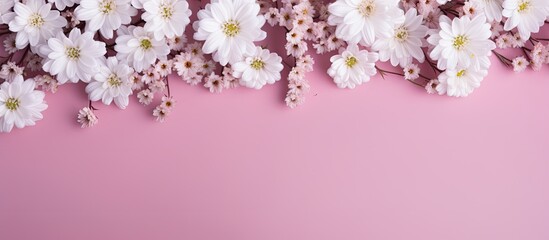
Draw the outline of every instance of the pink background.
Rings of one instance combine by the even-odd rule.
[[[376,79],[354,91],[337,89],[325,73],[327,59],[316,65],[318,71],[309,75],[313,88],[305,106],[295,110],[287,109],[281,101],[285,91],[285,81],[259,91],[241,88],[214,95],[202,88],[189,86],[176,79],[171,80],[173,93],[179,101],[173,114],[165,124],[155,123],[150,115],[151,107],[143,107],[133,102],[127,111],[99,105],[100,124],[93,128],[81,130],[74,118],[78,109],[86,104],[83,85],[62,87],[58,93],[46,95],[49,107],[38,126],[0,135],[0,239],[18,240],[29,239],[112,239],[281,240],[385,239],[390,240],[484,240],[549,239],[549,93],[548,70],[515,74],[495,62],[490,75],[472,96],[460,99],[430,95],[399,78]]]
[[[152,240],[335,240],[548,240],[549,233],[549,70],[516,74],[505,68],[494,58],[490,75],[473,95],[461,99],[429,95],[419,88],[398,77],[382,79],[378,76],[365,85],[353,90],[338,90],[325,72],[329,65],[328,56],[317,60],[316,71],[308,75],[312,88],[304,106],[291,111],[283,103],[287,82],[283,80],[260,91],[241,88],[215,95],[200,87],[192,87],[175,78],[171,80],[172,93],[178,101],[175,111],[164,124],[155,123],[151,115],[153,106],[144,107],[133,101],[126,111],[96,103],[101,123],[94,128],[81,130],[75,119],[76,111],[87,104],[83,84],[62,86],[57,94],[47,94],[49,108],[37,126],[0,135],[0,239],[13,240],[98,240]]]

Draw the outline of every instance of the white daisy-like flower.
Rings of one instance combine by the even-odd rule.
[[[373,44],[376,38],[385,35],[390,35],[392,29],[394,24],[402,24],[404,21],[403,11],[398,6],[399,0],[338,0],[328,6],[330,15],[328,19],[328,24],[337,26],[335,34],[339,38],[349,42],[351,44],[361,44],[365,46],[369,46]]]
[[[18,76],[11,82],[5,82],[0,85],[0,132],[11,132],[14,126],[18,128],[35,125],[35,122],[43,118],[41,112],[48,108],[44,100],[45,94],[44,92],[35,90],[35,80],[30,79],[24,81],[22,76]]]
[[[41,46],[40,52],[47,57],[43,66],[43,70],[57,76],[58,81],[62,84],[68,81],[75,83],[80,80],[84,82],[89,82],[91,78],[98,70],[100,60],[106,53],[106,46],[104,42],[95,41],[93,38],[93,33],[89,32],[81,33],[80,29],[75,28],[70,32],[68,38],[61,32],[58,33],[56,38],[50,38],[47,43]]]
[[[495,22],[500,22],[502,19],[502,12],[503,8],[502,5],[504,0],[468,0],[475,6],[477,6],[484,11],[485,16],[486,14],[486,19],[490,22],[497,21]]]
[[[170,53],[170,49],[165,40],[157,41],[152,35],[152,33],[145,31],[143,27],[130,26],[129,28],[121,28],[118,33],[119,35],[116,40],[115,50],[117,53],[117,58],[122,61],[127,61],[128,65],[134,68],[138,73],[148,68],[158,60],[156,59],[166,59],[166,56]]]
[[[0,0],[0,24],[7,24],[15,17],[15,13],[12,10],[15,4],[15,1],[13,0]]]
[[[191,10],[189,9],[189,5],[186,0],[148,0],[143,5],[145,11],[141,17],[147,22],[144,26],[145,30],[149,32],[153,32],[156,40],[161,40],[165,37],[169,38],[173,38],[176,36],[182,36],[185,28],[190,22],[189,16],[191,15]]]
[[[23,49],[30,43],[31,46],[36,46],[40,43],[43,42],[52,37],[58,32],[60,32],[67,23],[66,19],[60,16],[60,12],[56,10],[51,10],[51,4],[45,4],[44,0],[28,0],[25,4],[18,2],[15,3],[14,10],[16,15],[13,20],[9,22],[9,29],[13,32],[17,32],[16,41],[16,45],[19,49]]]
[[[440,74],[438,79],[439,83],[436,87],[437,92],[442,95],[445,94],[449,96],[460,97],[465,97],[467,96],[480,86],[481,82],[486,76],[488,73],[487,68],[476,69],[472,67],[465,68],[449,69],[444,72],[445,73]]]
[[[255,50],[254,41],[260,41],[266,38],[266,33],[260,29],[265,24],[265,18],[259,14],[260,7],[255,0],[219,0],[206,5],[205,9],[198,11],[198,21],[193,22],[193,28],[195,29],[194,38],[196,40],[205,42],[202,48],[203,52],[209,54],[213,53],[213,59],[217,62],[224,66],[228,63],[234,63],[240,61],[245,54],[252,54]]]
[[[119,62],[116,57],[109,57],[101,64],[99,72],[93,77],[93,81],[88,84],[85,90],[89,95],[89,99],[92,101],[97,101],[101,100],[105,105],[109,105],[114,101],[119,108],[124,109],[128,106],[129,101],[129,97],[132,93],[132,86],[133,84],[132,79],[133,69],[123,62]]]
[[[257,46],[255,53],[245,57],[243,61],[237,62],[232,65],[233,77],[240,78],[240,84],[250,88],[260,89],[267,84],[272,84],[281,79],[281,72],[283,68],[282,62],[282,58],[275,53],[272,53],[268,50]]]
[[[503,3],[503,16],[507,17],[504,27],[504,31],[509,31],[516,27],[522,39],[529,39],[532,32],[533,33],[537,33],[549,15],[549,1],[545,0],[505,0]]]
[[[371,48],[374,50],[379,51],[379,56],[381,61],[385,61],[390,60],[392,65],[395,66],[399,65],[402,67],[409,65],[413,59],[423,62],[425,57],[421,48],[424,46],[424,38],[427,34],[428,28],[422,24],[423,19],[422,14],[418,16],[415,7],[407,11],[405,15],[405,21],[403,24],[395,25],[393,33],[389,35],[378,38]]]
[[[379,58],[378,54],[373,52],[369,52],[366,50],[360,50],[358,46],[355,43],[354,45],[350,45],[345,49],[340,49],[339,55],[332,56],[330,60],[332,63],[331,67],[327,71],[339,88],[348,88],[352,89],[361,84],[369,81],[371,76],[375,75],[377,71],[375,67],[375,63]]]
[[[48,0],[49,3],[55,4],[55,8],[60,10],[64,10],[66,7],[70,7],[74,6],[75,3],[80,3],[80,0]]]
[[[492,33],[484,15],[479,15],[471,19],[466,16],[459,18],[455,18],[452,20],[445,16],[441,17],[440,25],[441,29],[439,32],[434,34],[428,39],[430,43],[437,46],[431,51],[430,55],[433,60],[438,60],[437,66],[441,69],[453,69],[457,67],[458,63],[462,66],[467,67],[471,66],[479,67],[482,58],[489,56],[491,54],[491,50],[495,49],[495,43],[490,40]]]
[[[78,20],[86,21],[86,31],[98,31],[105,37],[109,39],[113,37],[113,31],[119,28],[123,24],[128,24],[131,22],[131,18],[137,14],[137,10],[130,5],[130,0],[82,0],[80,4],[75,11],[75,15]]]

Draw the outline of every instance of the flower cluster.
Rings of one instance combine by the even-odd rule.
[[[98,124],[96,102],[124,109],[129,107],[133,94],[137,103],[150,107],[151,115],[161,123],[174,109],[176,101],[170,89],[170,76],[176,76],[192,86],[202,86],[213,94],[240,86],[252,89],[261,89],[280,80],[287,81],[288,90],[284,101],[288,107],[295,108],[303,103],[311,87],[306,74],[312,71],[316,56],[329,55],[331,66],[325,70],[337,87],[353,89],[379,75],[384,78],[387,74],[399,75],[405,80],[423,88],[429,93],[458,97],[467,96],[479,87],[488,74],[493,56],[515,72],[521,72],[529,68],[538,71],[549,62],[549,38],[540,36],[540,30],[549,19],[549,0],[332,0],[328,2],[321,0],[211,0],[207,2],[178,0],[0,0],[0,34],[6,56],[0,56],[0,133],[33,125],[40,119],[47,106],[44,100],[45,92],[55,93],[62,86],[85,83],[86,105],[78,112],[77,121],[83,128]],[[274,37],[281,36],[284,42],[279,50],[266,40],[268,31]],[[505,53],[519,53],[512,57],[504,56],[502,49],[511,49]]]

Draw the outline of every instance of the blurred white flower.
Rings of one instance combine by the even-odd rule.
[[[67,7],[71,7],[74,6],[75,3],[80,3],[80,0],[48,0],[49,3],[55,4],[55,8],[59,10],[63,10]]]
[[[504,31],[509,31],[516,27],[522,39],[529,39],[531,34],[539,32],[540,26],[542,26],[549,16],[549,0],[505,0],[503,3],[503,16],[507,17],[504,27]]]
[[[12,8],[14,7],[15,3],[15,1],[13,0],[0,0],[0,24],[7,24],[15,17],[15,13],[14,13]]]

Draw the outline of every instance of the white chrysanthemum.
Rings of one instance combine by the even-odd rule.
[[[131,22],[131,18],[137,14],[137,10],[130,5],[130,0],[82,0],[80,4],[75,11],[75,15],[78,20],[86,21],[86,31],[98,31],[105,37],[109,39],[113,37],[113,31],[119,28],[123,24],[128,24]]]
[[[190,21],[189,17],[191,14],[191,10],[189,9],[189,5],[186,0],[148,0],[143,5],[145,11],[141,17],[147,22],[144,26],[145,30],[149,32],[153,32],[156,40],[163,40],[164,37],[173,38],[176,36],[182,36],[185,28]]]
[[[459,97],[463,97],[467,96],[480,86],[481,82],[486,76],[488,73],[487,68],[476,69],[472,67],[466,68],[458,68],[456,69],[447,69],[444,73],[440,74],[438,79],[439,83],[436,88],[437,92],[442,95],[443,94],[450,96]]]
[[[504,28],[505,31],[509,31],[516,27],[522,39],[529,39],[532,32],[533,33],[537,33],[549,15],[549,0],[505,0],[503,3],[503,16],[508,18],[505,23]]]
[[[445,16],[441,16],[440,24],[441,30],[433,35],[428,39],[430,43],[437,46],[431,51],[430,55],[433,60],[438,60],[437,66],[441,69],[454,69],[458,64],[465,67],[474,66],[478,68],[480,64],[480,59],[491,54],[491,50],[495,49],[495,43],[490,40],[491,33],[490,24],[487,23],[484,15],[475,16],[472,20],[469,17],[465,16],[451,20]]]
[[[405,13],[405,21],[403,24],[395,25],[393,33],[389,35],[378,38],[372,47],[374,50],[379,51],[379,57],[381,61],[386,61],[390,59],[392,65],[395,66],[399,65],[402,67],[409,65],[413,59],[423,62],[425,57],[422,49],[424,42],[424,37],[426,36],[428,28],[422,25],[423,18],[422,15],[417,15],[416,9],[412,8]]]
[[[12,10],[15,4],[15,1],[13,0],[0,0],[0,24],[7,24],[15,17],[15,13]]]
[[[58,81],[62,84],[68,81],[75,83],[80,80],[84,82],[89,82],[91,78],[98,70],[100,60],[106,53],[106,46],[104,42],[95,41],[93,38],[93,33],[89,32],[81,33],[80,29],[74,28],[69,34],[68,38],[61,32],[58,33],[56,38],[49,39],[40,49],[41,53],[47,57],[43,66],[43,70],[57,76]]]
[[[267,84],[272,84],[281,79],[281,72],[283,68],[282,62],[282,58],[275,53],[272,53],[268,50],[257,47],[254,53],[245,57],[243,61],[237,62],[232,65],[233,76],[240,79],[240,84],[250,88],[260,89]]]
[[[45,4],[44,0],[28,0],[25,4],[18,2],[15,3],[14,10],[16,15],[13,20],[9,22],[9,27],[10,31],[17,32],[16,43],[17,48],[21,49],[26,47],[30,43],[31,46],[36,46],[40,43],[43,42],[52,37],[58,32],[60,32],[67,23],[66,19],[60,16],[60,12],[56,10],[51,10],[51,4]]]
[[[502,4],[504,0],[471,0],[469,1],[472,5],[480,7],[478,8],[482,10],[483,10],[484,13],[486,17],[489,22],[494,22],[492,21],[500,22],[502,19]]]
[[[100,67],[100,71],[93,77],[93,81],[88,84],[85,90],[89,95],[89,99],[92,101],[97,101],[102,100],[103,104],[110,105],[114,99],[114,102],[119,108],[124,109],[128,106],[129,101],[129,97],[132,93],[132,83],[131,77],[134,70],[124,63],[118,61],[117,57],[110,57],[104,61]]]
[[[55,4],[55,8],[60,10],[64,10],[66,7],[70,7],[74,6],[75,3],[80,3],[80,0],[48,0],[49,3]]]
[[[374,43],[376,38],[385,35],[390,35],[392,27],[396,24],[402,24],[404,20],[403,12],[398,6],[399,0],[339,0],[329,5],[329,11],[328,24],[336,26],[336,37],[345,40],[352,44],[361,44],[365,46],[369,46]]]
[[[369,81],[371,76],[375,75],[377,72],[375,66],[375,62],[378,61],[378,54],[364,50],[360,50],[356,44],[354,45],[350,45],[345,49],[340,49],[339,55],[332,56],[330,60],[332,63],[331,67],[327,71],[339,88],[348,88],[352,89],[361,84]]]
[[[11,83],[5,82],[0,85],[0,132],[11,132],[14,126],[18,128],[35,125],[35,122],[43,118],[41,112],[45,110],[47,106],[44,100],[45,95],[44,92],[35,90],[35,84],[34,80],[30,79],[24,81],[22,76],[18,76]]]
[[[198,21],[193,23],[193,28],[195,29],[194,40],[204,41],[203,52],[208,54],[213,53],[213,59],[224,66],[228,63],[234,63],[242,60],[243,55],[253,53],[255,49],[254,41],[261,41],[266,37],[266,33],[260,29],[265,23],[264,15],[259,15],[260,6],[253,0],[217,0],[209,4],[202,10],[198,11]]]
[[[129,28],[123,28],[119,29],[115,47],[117,54],[117,58],[122,61],[127,61],[128,65],[134,68],[138,73],[148,68],[155,63],[157,59],[166,59],[166,57],[169,53],[170,49],[165,40],[160,40],[162,41],[155,40],[151,33],[146,32],[143,27],[130,26]]]

